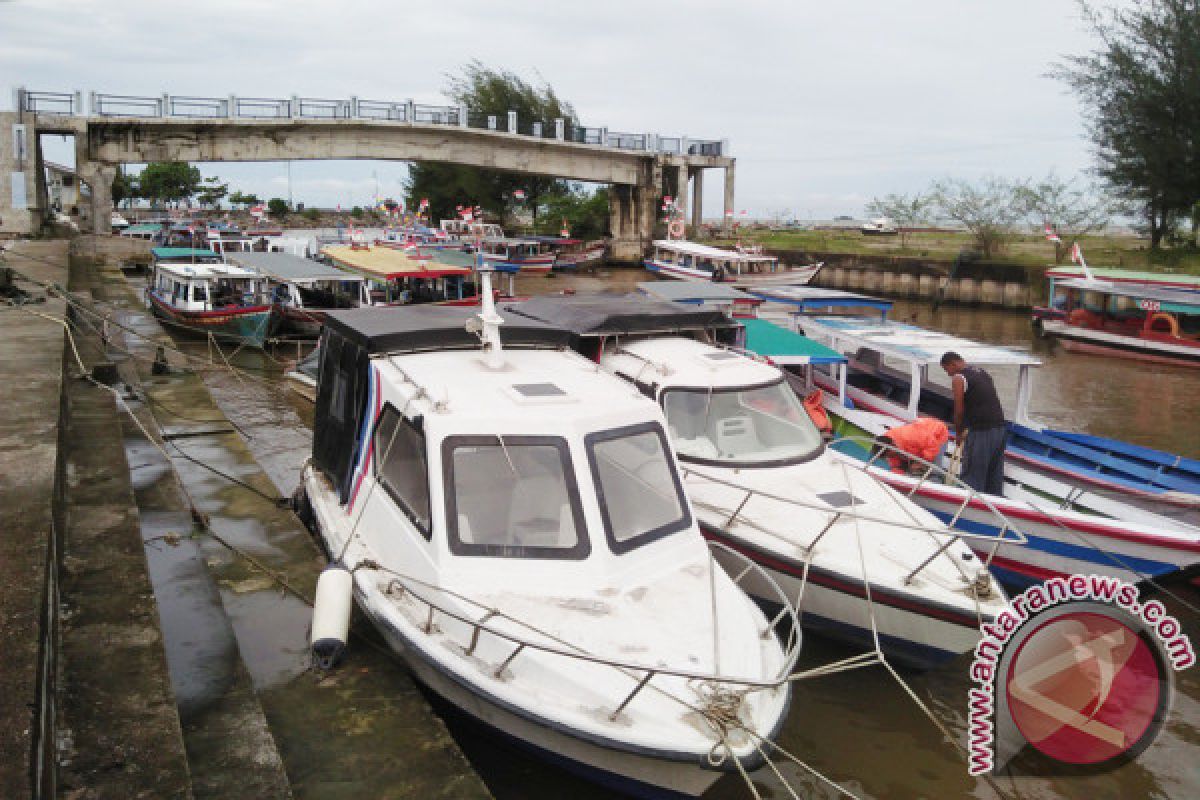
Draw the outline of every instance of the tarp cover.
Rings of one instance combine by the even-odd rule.
[[[842,354],[800,334],[795,333],[765,320],[759,319],[746,319],[741,320],[746,330],[746,349],[771,358],[779,364],[820,364],[843,363],[847,360]]]
[[[624,334],[644,334],[690,330],[738,328],[737,323],[719,310],[655,300],[640,294],[601,294],[584,296],[544,296],[505,306],[507,314],[542,322],[568,330],[578,336],[602,336]]]
[[[480,347],[478,335],[465,331],[468,319],[478,316],[478,307],[418,305],[412,307],[366,308],[329,312],[326,327],[337,332],[345,339],[372,354],[435,349]],[[503,345],[567,347],[570,339],[569,332],[533,319],[518,316],[501,308],[501,317],[505,320],[500,330]]]

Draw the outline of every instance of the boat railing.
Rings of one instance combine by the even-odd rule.
[[[539,629],[524,620],[448,588],[386,568],[373,561],[363,561],[354,568],[375,570],[392,576],[383,590],[390,596],[408,596],[425,608],[421,630],[428,635],[436,630],[439,618],[453,620],[469,629],[469,639],[463,648],[464,656],[473,657],[484,635],[509,643],[513,648],[490,673],[495,679],[502,679],[505,671],[525,652],[532,651],[615,669],[636,680],[636,686],[610,711],[609,718],[614,720],[657,675],[692,682],[724,684],[750,691],[775,689],[789,681],[800,654],[801,642],[799,614],[794,604],[767,571],[741,553],[718,542],[709,542],[710,610],[713,616],[713,672],[708,672],[627,661],[600,656],[583,649],[558,636]],[[717,571],[722,569],[714,557],[718,551],[742,565],[737,574],[724,571],[737,587],[749,576],[756,575],[770,588],[782,610],[767,622],[758,633],[763,640],[778,635],[777,626],[786,620],[789,624],[786,639],[780,642],[784,658],[772,676],[752,677],[721,674],[719,657],[720,641],[720,620],[715,586]],[[426,596],[418,587],[456,600],[478,613],[472,614]],[[532,635],[526,636],[497,627],[498,623],[510,624]]]
[[[830,514],[828,522],[804,548],[807,554],[811,554],[822,539],[843,519],[853,519],[927,533],[941,541],[940,545],[904,578],[905,584],[911,584],[915,577],[957,542],[965,539],[991,543],[991,549],[984,560],[984,566],[989,566],[1001,542],[1025,546],[1029,538],[988,500],[970,487],[954,479],[966,493],[963,503],[944,528],[932,526],[917,520],[908,509],[900,506],[909,519],[891,519],[860,511],[854,503],[846,510],[828,504],[796,497],[788,497],[709,474],[691,467],[683,467],[684,478],[691,476],[743,492],[741,500],[728,516],[724,527],[729,528],[736,522],[749,525],[769,535],[776,535],[741,515],[754,496],[800,508]],[[998,533],[981,533],[956,527],[972,499],[984,503],[1000,522]],[[886,490],[887,496],[892,497],[895,490],[871,471],[872,462],[848,465],[858,469]],[[921,462],[925,468],[923,482],[939,467],[931,463],[898,451],[907,458]],[[918,483],[906,496],[911,497],[922,484]],[[837,441],[849,441],[854,437],[846,437]],[[725,514],[727,509],[715,509]]]
[[[1001,543],[1028,545],[1028,536],[983,494],[964,482],[957,476],[937,464],[905,451],[889,442],[874,438],[857,436],[842,436],[834,440],[834,444],[844,442],[866,446],[873,451],[867,461],[861,463],[861,470],[885,488],[896,490],[880,478],[874,471],[887,469],[877,463],[888,454],[892,453],[921,466],[919,480],[904,494],[911,499],[924,485],[934,480],[964,493],[963,499],[946,525],[951,529],[958,524],[966,510],[974,503],[982,506],[1001,523],[996,534],[987,534],[968,531],[955,531],[954,539],[947,542],[940,551],[932,556],[911,574],[916,574],[959,538],[978,538],[993,541],[992,547],[985,560],[985,566],[989,567]]]

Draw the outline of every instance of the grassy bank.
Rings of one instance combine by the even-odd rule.
[[[817,252],[914,258],[951,262],[959,252],[973,248],[973,239],[969,234],[952,232],[925,232],[909,234],[902,248],[900,236],[865,236],[856,230],[815,230],[791,231],[749,230],[742,235],[742,241],[753,241],[771,249],[806,250]],[[1200,249],[1178,248],[1150,251],[1148,241],[1135,237],[1089,236],[1080,241],[1089,265],[1156,270],[1200,274]],[[1042,268],[1054,262],[1054,246],[1041,236],[1022,235],[1013,237],[994,260],[1034,268]]]

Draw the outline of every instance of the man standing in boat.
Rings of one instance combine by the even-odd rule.
[[[953,421],[959,445],[963,450],[961,480],[977,491],[997,495],[1004,494],[1003,472],[1006,431],[1004,413],[991,376],[981,368],[969,365],[957,352],[945,352],[940,361],[942,368],[951,378],[954,402]]]

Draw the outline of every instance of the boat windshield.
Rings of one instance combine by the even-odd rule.
[[[669,446],[660,424],[650,422],[591,434],[585,437],[609,545],[615,553],[623,553],[677,531],[690,527],[691,519],[678,474],[669,456]]]
[[[448,436],[443,446],[450,551],[462,555],[520,558],[585,558],[590,550],[567,444],[557,436]]]
[[[681,459],[735,466],[771,465],[809,459],[820,447],[823,440],[793,390],[782,380],[763,386],[722,389],[671,389],[664,393],[663,403],[673,444]]]

